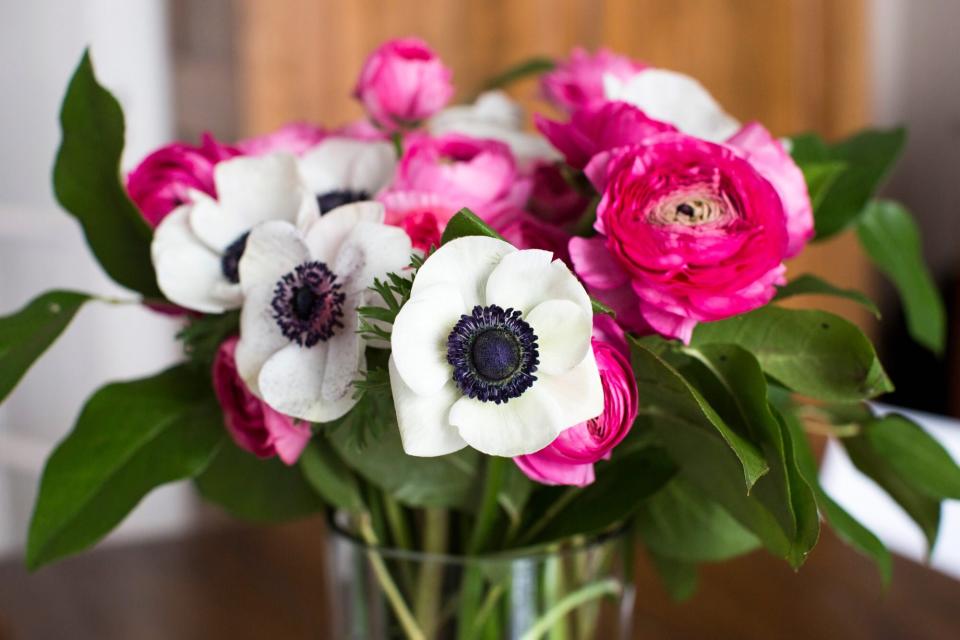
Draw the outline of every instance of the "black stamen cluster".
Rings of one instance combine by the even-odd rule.
[[[326,213],[340,206],[356,202],[364,201],[370,199],[370,194],[362,190],[356,190],[344,189],[342,190],[336,190],[317,195],[317,200],[321,215]]]
[[[284,336],[301,346],[311,347],[321,341],[326,341],[334,335],[336,328],[342,328],[343,306],[345,296],[335,276],[323,262],[311,261],[300,265],[277,281],[271,306],[274,318]]]
[[[247,242],[250,232],[246,232],[233,241],[224,251],[221,261],[221,269],[222,273],[227,280],[234,284],[239,283],[239,262],[245,250]]]

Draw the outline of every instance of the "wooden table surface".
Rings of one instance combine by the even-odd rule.
[[[326,638],[323,522],[312,520],[283,526],[260,529],[236,526],[194,534],[183,539],[117,547],[85,554],[29,575],[15,559],[0,563],[0,640],[39,640],[270,639]],[[702,569],[700,592],[684,605],[669,601],[643,557],[638,573],[636,638],[779,639],[783,638],[904,639],[960,639],[960,582],[898,557],[893,586],[884,594],[874,567],[827,532],[805,566],[796,574],[783,562],[761,553]]]

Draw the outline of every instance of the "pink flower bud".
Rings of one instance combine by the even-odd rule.
[[[621,55],[615,54],[606,49],[601,49],[592,55],[579,46],[573,50],[569,58],[561,63],[552,71],[543,75],[541,79],[542,90],[546,98],[558,107],[566,111],[571,112],[579,108],[594,106],[605,101],[603,81],[605,74],[625,82],[648,66]]]

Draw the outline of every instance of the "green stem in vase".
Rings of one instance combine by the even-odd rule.
[[[568,595],[550,609],[522,636],[520,640],[540,640],[566,615],[586,603],[604,596],[619,596],[622,589],[620,582],[613,578],[600,581],[590,584]]]
[[[443,576],[443,565],[440,560],[432,557],[433,554],[445,553],[448,539],[448,512],[444,509],[427,507],[424,511],[423,551],[427,554],[422,564],[415,604],[416,617],[425,632],[432,636],[437,629]]]
[[[499,511],[498,496],[503,482],[507,458],[492,456],[488,458],[484,488],[481,505],[468,548],[469,554],[476,554],[486,550],[489,546],[490,540]]]

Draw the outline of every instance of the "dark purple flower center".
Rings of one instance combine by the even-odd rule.
[[[337,327],[342,328],[343,306],[345,297],[335,275],[322,262],[314,261],[302,264],[283,276],[276,285],[272,302],[273,317],[284,336],[301,346],[310,347],[333,336]]]
[[[221,269],[222,273],[227,280],[234,284],[239,283],[239,262],[245,250],[247,242],[250,232],[246,232],[233,241],[224,251],[221,261]]]
[[[317,196],[317,200],[321,215],[322,215],[340,206],[370,199],[370,194],[362,190],[356,190],[345,189],[331,191]]]
[[[464,395],[486,402],[491,401],[499,404],[519,396],[531,386],[536,379],[533,373],[537,370],[538,360],[537,338],[529,324],[523,321],[521,312],[509,308],[505,310],[495,304],[484,307],[475,306],[470,315],[463,314],[449,334],[447,360],[454,368],[453,379]]]

